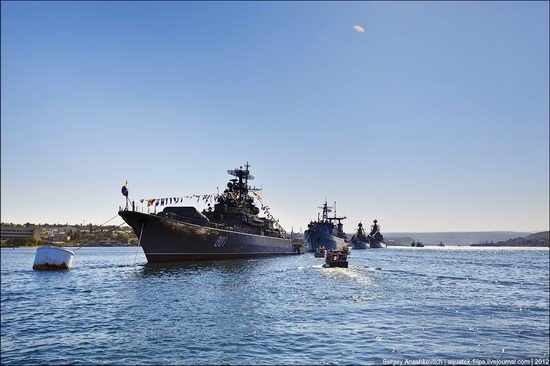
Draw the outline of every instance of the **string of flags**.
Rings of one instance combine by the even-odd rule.
[[[149,199],[140,199],[141,204],[147,202],[147,207],[155,206],[156,207],[177,204],[187,199],[196,199],[198,204],[201,200],[205,203],[210,203],[215,202],[222,197],[226,199],[237,200],[238,196],[237,192],[225,192],[221,194],[195,194],[176,197],[153,198]],[[262,198],[257,192],[251,191],[252,195],[257,199],[260,204],[260,209],[269,220],[272,221],[275,227],[280,230],[288,237],[288,234],[280,224],[279,221],[274,218],[270,211],[271,207],[263,203]]]
[[[147,207],[154,206],[163,206],[167,205],[176,204],[182,202],[186,199],[196,199],[197,203],[201,201],[208,203],[212,203],[213,201],[217,201],[221,196],[227,199],[236,200],[238,199],[238,192],[225,192],[221,194],[195,194],[176,197],[157,198],[147,199],[140,199],[141,203],[147,202]],[[252,192],[255,197],[261,202],[261,196],[255,192]],[[262,204],[262,210],[269,209],[269,206]]]
[[[188,195],[177,197],[156,198],[150,199],[140,199],[141,203],[147,202],[147,207],[154,206],[163,206],[167,205],[176,204],[182,202],[186,199],[196,199],[198,204],[199,201],[210,202],[217,199],[222,196],[226,196],[226,194],[194,194],[192,195]]]
[[[270,206],[266,205],[264,205],[262,201],[262,197],[257,193],[253,191],[251,192],[260,203],[260,207],[263,212],[268,219],[273,222],[274,226],[278,229],[282,231],[287,238],[289,238],[289,235],[280,224],[278,219],[277,221],[270,212]]]

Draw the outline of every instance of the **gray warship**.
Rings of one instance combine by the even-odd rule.
[[[342,220],[346,219],[346,217],[337,217],[335,209],[333,218],[328,216],[329,212],[332,212],[332,207],[328,207],[326,200],[322,207],[318,207],[323,210],[321,216],[315,221],[311,221],[308,226],[308,228],[304,233],[304,239],[306,240],[308,247],[308,252],[317,252],[322,246],[327,250],[342,250],[346,244],[346,235],[343,230]]]
[[[161,212],[152,214],[140,212],[128,208],[120,210],[119,214],[138,237],[148,262],[172,262],[262,257],[266,256],[299,254],[299,248],[293,245],[287,234],[275,225],[274,220],[258,216],[260,212],[249,192],[260,190],[249,186],[248,182],[254,178],[249,171],[250,166],[248,162],[244,167],[227,171],[234,178],[230,180],[223,194],[218,195],[213,209],[209,207],[201,212],[194,207],[165,207]]]
[[[352,236],[351,241],[351,242],[353,249],[367,249],[368,247],[368,238],[364,230],[361,221],[358,225],[358,227],[357,232]]]
[[[371,231],[367,238],[369,243],[369,247],[372,248],[386,248],[387,246],[385,242],[384,243],[384,238],[380,231],[380,227],[377,223],[377,219],[373,220],[373,225],[371,225]]]

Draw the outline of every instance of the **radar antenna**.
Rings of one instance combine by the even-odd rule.
[[[250,191],[257,192],[262,190],[262,188],[258,188],[254,186],[252,186],[247,189]]]
[[[255,187],[252,189],[249,188],[248,183],[249,180],[253,180],[254,178],[250,173],[249,169],[251,165],[247,162],[244,168],[244,170],[242,165],[238,168],[230,170],[227,170],[227,173],[237,178],[238,179],[232,179],[229,181],[233,182],[231,188],[237,192],[239,196],[239,200],[242,200],[248,197],[249,190],[255,191],[259,190]]]
[[[255,177],[251,175],[248,170],[249,164],[246,170],[241,167],[237,169],[229,170],[227,170],[227,173],[238,178],[240,178],[244,180],[253,180],[254,178]]]

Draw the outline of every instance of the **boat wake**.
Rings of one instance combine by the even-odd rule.
[[[348,268],[323,268],[320,266],[323,274],[330,278],[340,278],[344,277],[363,285],[371,285],[373,282],[373,278],[370,276],[365,274],[365,267],[361,267],[351,266]],[[373,272],[377,270],[370,268],[366,268],[366,272]]]

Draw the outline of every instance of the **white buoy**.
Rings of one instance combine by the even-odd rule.
[[[63,248],[47,246],[43,246],[38,248],[37,250],[33,267],[34,270],[62,270],[69,269],[72,267],[74,252]]]

